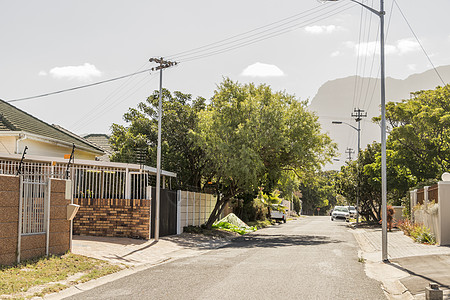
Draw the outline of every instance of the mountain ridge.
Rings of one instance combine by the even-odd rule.
[[[356,153],[357,143],[357,131],[344,124],[340,125],[335,125],[331,123],[333,120],[346,122],[356,128],[357,124],[351,114],[355,108],[364,109],[368,116],[361,121],[361,149],[366,148],[366,145],[375,141],[380,141],[380,127],[371,121],[372,118],[380,115],[380,79],[363,77],[353,75],[346,77],[327,81],[320,87],[307,108],[316,113],[322,126],[322,131],[327,132],[334,141],[338,144],[339,150],[338,158],[340,161],[328,166],[327,169],[336,169],[345,163],[345,151],[347,147],[354,149]],[[443,85],[439,77],[436,73],[434,68],[420,73],[415,73],[410,75],[404,79],[398,79],[390,77],[386,77],[386,103],[391,102],[399,102],[405,99],[409,99],[412,92],[434,89],[438,86]],[[450,65],[437,67],[437,70],[445,82],[450,82]],[[361,95],[361,97],[355,97],[355,81],[358,82],[357,94]]]

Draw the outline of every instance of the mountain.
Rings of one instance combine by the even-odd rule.
[[[327,169],[339,169],[344,163],[348,156],[345,152],[348,147],[355,150],[354,159],[357,149],[357,131],[344,124],[338,125],[332,123],[333,120],[346,122],[351,125],[357,127],[356,120],[350,116],[355,108],[364,109],[368,116],[361,121],[361,149],[365,148],[367,144],[377,141],[379,142],[381,138],[380,127],[371,121],[372,118],[380,115],[380,80],[373,78],[364,78],[353,76],[342,78],[329,81],[321,86],[309,106],[310,110],[316,112],[322,125],[322,130],[328,133],[333,140],[339,145],[339,161],[335,161],[333,165],[327,166]],[[433,89],[442,84],[434,69],[421,73],[411,75],[405,79],[386,78],[386,102],[398,102],[404,99],[410,99],[410,92]],[[450,65],[438,67],[437,70],[445,82],[450,82]],[[358,83],[358,89],[356,89],[364,100],[354,99],[355,85],[356,80]]]

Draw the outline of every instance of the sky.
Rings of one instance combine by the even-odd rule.
[[[378,65],[377,42],[378,17],[348,0],[324,3],[313,0],[292,1],[244,0],[213,1],[207,0],[102,1],[70,0],[12,1],[0,0],[0,99],[7,101],[43,94],[97,82],[148,69],[156,65],[148,60],[153,57],[162,57],[178,61],[179,65],[163,71],[163,86],[170,90],[211,98],[217,85],[226,77],[242,83],[252,82],[269,84],[275,91],[283,90],[303,100],[312,99],[321,85],[330,80],[357,74],[377,76],[372,60]],[[128,78],[55,95],[10,103],[50,124],[57,124],[78,134],[109,133],[112,123],[123,124],[122,116],[130,107],[134,107],[159,87],[159,73],[146,72]],[[417,0],[396,0],[435,67],[450,64],[450,19],[447,15],[450,10],[450,0],[421,1]],[[396,6],[391,0],[385,0],[387,30],[386,49],[386,76],[401,78],[430,69],[431,65]],[[378,9],[380,1],[367,0],[366,4]]]

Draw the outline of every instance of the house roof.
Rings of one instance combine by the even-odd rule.
[[[83,136],[86,140],[95,144],[104,150],[109,153],[112,153],[112,148],[110,143],[109,142],[109,138],[111,137],[106,134],[88,134]]]
[[[71,144],[75,144],[76,147],[89,151],[100,154],[104,152],[101,148],[93,144],[74,134],[70,134],[59,128],[48,124],[41,120],[23,111],[0,99],[0,132],[11,131],[21,131],[52,139],[57,140]]]

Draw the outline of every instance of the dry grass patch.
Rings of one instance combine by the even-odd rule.
[[[122,265],[112,265],[107,262],[70,253],[60,256],[54,256],[26,261],[16,266],[0,266],[0,299],[17,298],[30,298],[36,296],[42,296],[46,294],[60,291],[73,285],[101,277],[118,271],[126,267]]]

